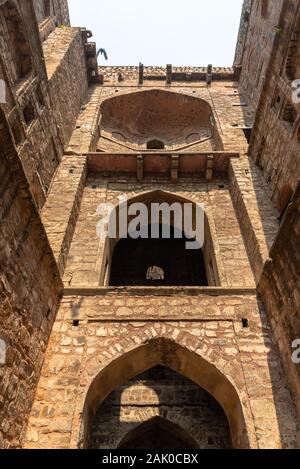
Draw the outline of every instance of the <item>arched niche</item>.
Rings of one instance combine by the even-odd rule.
[[[150,150],[167,150],[185,147],[191,135],[197,135],[197,139],[190,142],[197,144],[211,141],[211,149],[222,150],[222,143],[213,111],[209,103],[202,99],[185,94],[156,89],[150,90],[128,93],[109,98],[103,102],[101,106],[100,129],[101,135],[107,140],[112,139],[112,141],[133,149]],[[122,139],[118,139],[118,135],[122,135]]]
[[[197,384],[214,398],[222,408],[228,420],[232,444],[233,448],[249,449],[249,439],[242,405],[236,389],[230,380],[214,365],[195,353],[168,339],[160,338],[152,340],[121,356],[109,364],[95,376],[90,385],[86,395],[81,417],[78,446],[82,448],[88,447],[90,435],[94,418],[99,407],[114,389],[138,375],[158,365],[164,366],[178,373]]]
[[[100,284],[107,286],[124,286],[128,285],[151,286],[156,285],[165,286],[220,286],[219,270],[209,223],[206,213],[204,211],[203,227],[204,243],[199,250],[186,250],[187,239],[181,230],[182,239],[176,239],[180,234],[174,223],[174,218],[170,217],[170,239],[155,240],[151,239],[132,240],[129,235],[127,239],[123,239],[118,224],[121,205],[115,207],[113,215],[116,221],[116,237],[106,237],[101,273]],[[182,207],[183,219],[186,204],[192,207],[192,228],[196,231],[196,217],[197,205],[195,201],[168,192],[156,190],[130,198],[127,202],[128,209],[134,204],[143,204],[147,207],[149,216],[148,223],[148,233],[151,238],[151,216],[152,204],[167,204],[171,208],[175,203]],[[126,260],[123,255],[128,254],[128,269],[135,269],[140,280],[143,276],[143,281],[134,282],[134,279],[129,282],[125,276],[123,284],[120,277],[116,283],[111,281],[112,274],[118,271],[118,266],[114,268],[113,263],[115,259],[114,254],[120,250],[118,258],[122,260],[123,267],[126,271]],[[147,282],[147,270],[155,264],[163,269],[165,274],[163,279],[159,282]],[[186,276],[179,276],[179,269],[181,265],[185,268],[193,267],[193,275],[188,272]],[[138,261],[145,264],[135,265],[129,250],[137,250],[135,256]],[[167,276],[168,270],[171,271],[171,264],[167,261],[173,257],[173,271],[171,278]],[[166,227],[162,222],[159,226],[160,234]],[[186,258],[183,264],[180,264],[180,255],[182,260],[186,253]],[[128,216],[127,221],[128,225],[133,217]],[[175,251],[178,255],[178,264],[176,260]],[[199,274],[199,282],[196,277],[198,270]],[[150,257],[155,251],[156,257]],[[182,284],[180,278],[185,278]]]
[[[7,53],[10,58],[8,65],[13,81],[17,86],[21,80],[22,81],[28,78],[32,72],[33,67],[32,62],[32,57],[30,45],[27,39],[26,34],[25,27],[16,3],[11,0],[9,0],[0,6],[0,14],[6,25],[6,31],[7,37],[5,41],[9,46]]]
[[[210,449],[231,449],[231,441],[228,420],[222,408],[214,398],[197,384],[178,373],[166,367],[158,365],[135,377],[117,388],[106,398],[97,411],[93,422],[89,447],[93,449],[137,448],[144,449],[189,449],[193,448]]]
[[[146,422],[139,425],[125,436],[118,446],[118,449],[168,449],[166,448],[175,449],[197,449],[197,445],[192,436],[186,432],[178,425],[168,421],[166,418],[156,417]]]

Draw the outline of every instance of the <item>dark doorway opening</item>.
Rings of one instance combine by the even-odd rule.
[[[173,450],[178,449],[197,449],[197,445],[187,433],[183,431],[180,427],[162,418],[158,417],[152,419],[149,421],[142,424],[135,429],[128,433],[117,449],[166,449],[168,448]]]
[[[224,411],[220,405],[208,392],[192,381],[167,367],[160,365],[156,365],[119,386],[100,404],[93,419],[90,431],[88,447],[92,449],[196,449],[228,449],[232,447],[229,424]]]
[[[156,150],[161,149],[165,149],[165,145],[163,141],[157,140],[154,139],[147,142],[147,149],[154,149]]]
[[[120,240],[113,251],[110,281],[110,286],[208,286],[208,282],[203,253],[202,249],[190,250],[186,248],[186,243],[190,240],[180,231],[170,227],[170,238],[165,240],[162,236],[162,225],[160,225],[160,237],[157,239],[147,238],[149,239],[133,239],[129,237]],[[149,237],[151,235],[151,224],[148,228]],[[177,239],[180,234],[181,238]]]

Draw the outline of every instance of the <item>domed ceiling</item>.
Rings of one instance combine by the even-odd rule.
[[[164,143],[165,148],[184,145],[212,138],[213,133],[212,118],[212,112],[208,103],[198,98],[182,94],[160,90],[151,90],[121,95],[104,101],[101,107],[102,118],[100,126],[102,135],[110,136],[113,140],[133,145],[147,145],[147,142],[160,141]]]

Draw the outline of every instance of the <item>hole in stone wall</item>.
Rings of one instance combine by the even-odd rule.
[[[154,139],[147,142],[147,149],[164,149],[165,147],[165,143],[159,140]]]
[[[284,107],[283,111],[282,118],[287,129],[291,131],[292,130],[294,125],[297,118],[297,112],[293,105],[289,103],[287,103]]]
[[[244,20],[245,22],[249,22],[250,18],[250,13],[249,11],[245,11],[244,16]]]
[[[24,119],[26,123],[27,126],[29,126],[36,116],[34,106],[30,103],[24,107],[23,112]]]
[[[243,317],[242,322],[243,328],[249,328],[249,323],[248,319],[244,318]]]
[[[79,320],[73,320],[73,327],[78,327],[79,325]]]
[[[278,88],[276,88],[272,102],[272,107],[275,111],[279,110],[280,106],[282,102],[282,98],[280,94],[279,94],[280,92]]]
[[[169,146],[185,145],[187,136],[198,132],[200,136],[212,137],[217,147],[221,146],[221,140],[215,125],[214,113],[209,104],[205,101],[192,95],[160,90],[147,90],[113,97],[104,101],[101,106],[101,115],[100,130],[115,138],[115,134],[120,133],[124,135],[127,143],[139,146],[143,145],[150,150],[162,150]],[[121,138],[116,136],[119,141]]]
[[[267,138],[263,137],[260,144],[258,154],[256,159],[256,163],[258,167],[262,170],[263,170],[262,161],[263,157],[265,153],[266,147],[266,139]]]

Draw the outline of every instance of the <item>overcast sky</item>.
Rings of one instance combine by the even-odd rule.
[[[206,66],[209,62],[216,66],[232,66],[243,0],[106,0],[69,0],[72,26],[83,26],[93,31],[98,48],[102,47],[106,49],[109,59],[105,64],[110,65],[137,65],[140,61],[146,65],[165,65],[169,63],[176,65]],[[104,63],[103,57],[99,60]]]

